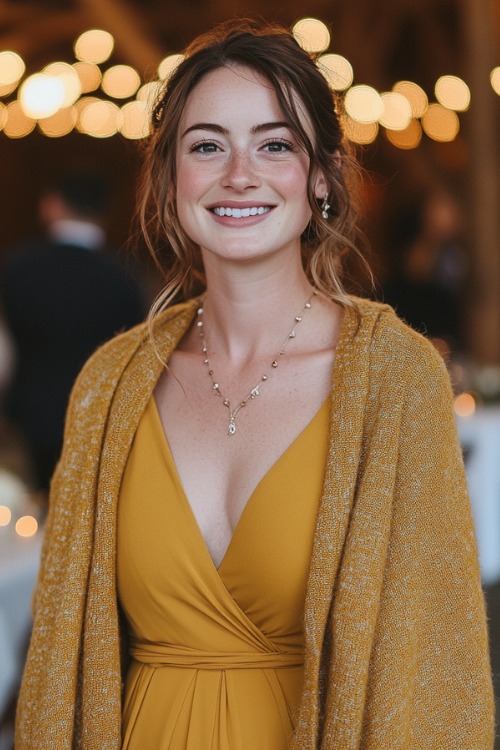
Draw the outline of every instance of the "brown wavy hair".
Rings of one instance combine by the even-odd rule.
[[[140,186],[139,215],[142,231],[151,254],[165,281],[165,287],[151,309],[152,318],[179,295],[187,297],[203,288],[204,280],[199,247],[188,238],[179,221],[176,208],[176,149],[180,118],[189,96],[204,76],[221,67],[236,65],[248,67],[268,81],[273,88],[285,119],[309,158],[308,196],[312,217],[302,237],[304,268],[311,282],[329,297],[343,305],[352,304],[341,284],[342,256],[349,251],[363,258],[358,248],[357,212],[352,199],[352,184],[357,175],[357,165],[345,143],[333,94],[314,59],[300,47],[292,34],[281,26],[247,19],[227,21],[199,37],[187,47],[184,59],[169,78],[154,106],[152,116],[153,132],[147,144]],[[320,202],[315,198],[314,183],[319,170],[325,177],[331,207],[327,220],[323,218]],[[297,109],[297,94],[312,125],[312,139],[306,132]]]

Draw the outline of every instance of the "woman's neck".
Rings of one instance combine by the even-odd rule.
[[[219,275],[213,278],[207,273],[207,291],[204,303],[204,329],[208,345],[212,351],[216,348],[219,353],[237,362],[251,355],[273,352],[279,348],[284,338],[292,329],[295,317],[302,311],[305,303],[312,293],[312,288],[302,268],[289,268],[261,278],[257,276],[239,274],[239,278]]]

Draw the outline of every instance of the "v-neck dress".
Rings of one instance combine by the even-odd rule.
[[[291,738],[302,687],[304,650],[303,617],[306,581],[325,469],[329,416],[329,399],[258,484],[247,503],[219,568],[215,568],[182,486],[152,397],[138,426],[125,471],[119,500],[117,570],[119,600],[127,621],[131,660],[126,679],[123,718],[123,750],[286,750]]]

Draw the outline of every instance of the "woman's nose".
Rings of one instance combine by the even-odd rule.
[[[260,181],[250,155],[245,150],[235,150],[231,155],[227,163],[227,167],[224,176],[224,187],[232,187],[238,190],[243,190],[251,187],[255,187],[259,185]]]

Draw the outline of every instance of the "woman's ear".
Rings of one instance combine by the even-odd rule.
[[[314,189],[315,197],[319,200],[323,200],[328,193],[328,189],[326,180],[322,172],[318,172],[315,181],[314,185]]]

